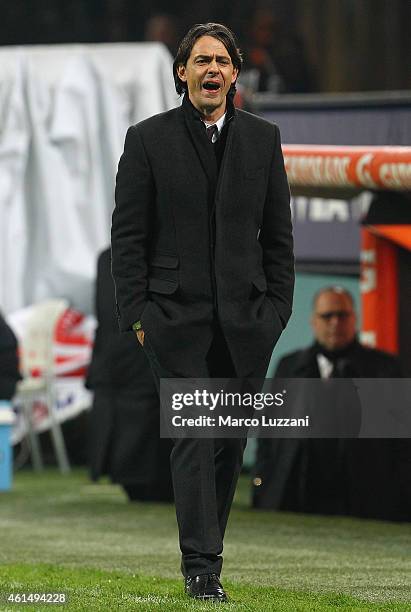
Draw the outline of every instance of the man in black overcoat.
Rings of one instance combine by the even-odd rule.
[[[177,92],[184,95],[181,106],[129,127],[117,174],[116,201],[112,224],[112,266],[121,332],[134,329],[150,360],[157,384],[161,377],[264,377],[274,347],[291,314],[294,275],[289,193],[277,126],[234,107],[232,99],[242,60],[231,31],[219,24],[202,24],[193,27],[181,42],[174,63],[174,76]],[[224,601],[226,596],[219,579],[222,563],[223,538],[242,461],[245,440],[178,439],[174,441],[171,464],[186,593],[196,598]]]
[[[411,520],[411,484],[410,479],[411,457],[409,440],[391,439],[350,439],[258,439],[257,455],[253,488],[253,506],[259,508],[322,514],[337,514],[389,520]],[[356,336],[356,317],[352,295],[347,290],[337,287],[328,287],[319,291],[314,298],[311,322],[315,340],[311,346],[286,355],[280,361],[274,376],[281,378],[327,378],[331,377],[364,378],[401,378],[401,371],[398,359],[388,353],[361,345]]]

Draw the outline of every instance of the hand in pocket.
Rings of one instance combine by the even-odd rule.
[[[143,345],[144,347],[144,337],[145,335],[143,330],[141,329],[137,331],[136,332],[137,338],[142,347]]]

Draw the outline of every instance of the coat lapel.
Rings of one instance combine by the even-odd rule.
[[[211,185],[215,188],[217,183],[218,173],[217,163],[213,147],[207,138],[204,125],[201,119],[199,112],[194,108],[189,100],[185,96],[183,101],[182,108],[184,115],[185,122],[193,144],[199,158],[204,171]]]
[[[218,179],[215,196],[211,212],[214,212],[217,202],[221,199],[220,196],[224,189],[225,182],[230,180],[230,174],[234,171],[232,162],[235,157],[231,154],[234,148],[236,133],[233,117],[229,117],[230,125],[227,127],[228,131],[226,143],[221,163],[220,171],[218,175]]]
[[[315,346],[311,346],[306,349],[302,351],[296,364],[295,373],[295,377],[310,378],[321,378],[320,373],[317,361],[317,352]]]

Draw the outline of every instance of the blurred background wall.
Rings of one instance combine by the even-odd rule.
[[[16,0],[12,2],[1,0],[0,40],[2,45],[17,45],[80,42],[133,42],[147,39],[165,41],[173,53],[179,38],[193,23],[207,21],[222,21],[233,28],[246,55],[246,63],[250,60],[256,47],[269,49],[280,73],[285,73],[285,90],[292,91],[342,92],[368,90],[406,89],[411,87],[411,38],[410,34],[411,4],[408,0],[244,0],[237,2],[210,0],[183,0],[176,2],[160,0]]]

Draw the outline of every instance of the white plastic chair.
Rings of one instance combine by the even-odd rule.
[[[27,324],[26,330],[20,344],[21,368],[23,379],[17,386],[17,401],[20,400],[23,408],[23,413],[27,426],[34,470],[43,470],[43,461],[37,432],[33,422],[33,402],[40,397],[44,398],[51,424],[51,436],[58,465],[61,472],[66,473],[71,471],[61,427],[56,414],[56,401],[53,346],[55,326],[59,318],[69,305],[65,299],[52,299],[34,305],[32,314]],[[39,376],[32,376],[38,371]]]

